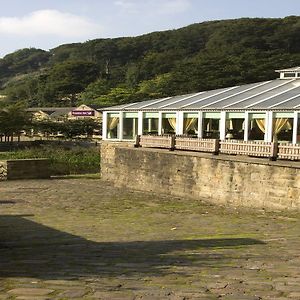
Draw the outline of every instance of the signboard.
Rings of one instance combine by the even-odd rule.
[[[95,111],[93,110],[74,110],[73,112],[72,110],[72,115],[75,116],[93,116],[95,115]]]

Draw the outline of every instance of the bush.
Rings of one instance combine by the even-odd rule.
[[[0,160],[15,159],[42,158],[46,158],[50,159],[50,165],[51,175],[64,175],[77,174],[98,173],[100,170],[100,158],[99,149],[96,147],[85,148],[81,147],[76,147],[69,149],[61,146],[47,145],[41,145],[40,147],[30,148],[13,152],[0,153]]]

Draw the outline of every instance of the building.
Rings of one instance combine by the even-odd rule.
[[[39,121],[49,120],[53,120],[57,121],[59,120],[66,119],[67,118],[69,113],[74,109],[76,109],[73,107],[36,107],[32,108],[29,108],[25,111],[32,114],[34,120]]]
[[[102,120],[102,112],[98,111],[99,107],[93,106],[88,106],[83,104],[77,107],[44,107],[28,108],[26,111],[32,114],[34,120],[39,121],[45,120],[60,121],[68,120],[83,119],[89,118],[93,119]]]
[[[213,138],[223,140],[229,139],[249,141],[253,140],[269,142],[276,141],[287,141],[295,144],[300,142],[300,67],[291,68],[277,71],[280,78],[273,80],[195,93],[115,106],[103,109],[103,140],[133,140],[136,135],[164,134],[190,135],[201,138]]]
[[[99,106],[89,105],[90,106],[83,104],[74,109],[68,113],[68,119],[81,119],[90,118],[95,119],[101,121],[102,119],[102,113],[97,109],[101,109],[100,108]]]

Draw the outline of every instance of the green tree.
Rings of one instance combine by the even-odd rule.
[[[0,111],[0,127],[1,141],[3,136],[4,137],[4,141],[8,141],[10,140],[12,141],[14,136],[17,136],[19,141],[20,137],[20,132],[28,127],[31,123],[31,118],[26,112],[23,107],[18,104],[13,104],[15,105],[8,106],[8,107],[1,110]]]
[[[91,63],[82,61],[67,61],[67,62],[56,65],[49,71],[43,83],[42,88],[44,91],[43,95],[45,102],[52,103],[50,102],[60,103],[60,102],[66,105],[74,106],[80,92],[82,92],[88,84],[94,81],[98,77],[98,73],[97,69],[95,65]]]

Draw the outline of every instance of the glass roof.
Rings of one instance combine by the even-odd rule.
[[[263,109],[274,109],[283,108],[285,109],[294,108],[298,105],[300,106],[300,79],[290,79],[286,80],[276,79],[271,81],[255,83],[232,87],[176,96],[150,100],[106,108],[103,110],[108,111],[114,110],[127,111],[140,111],[155,110],[159,111],[178,110],[221,110],[240,109],[244,110]]]

